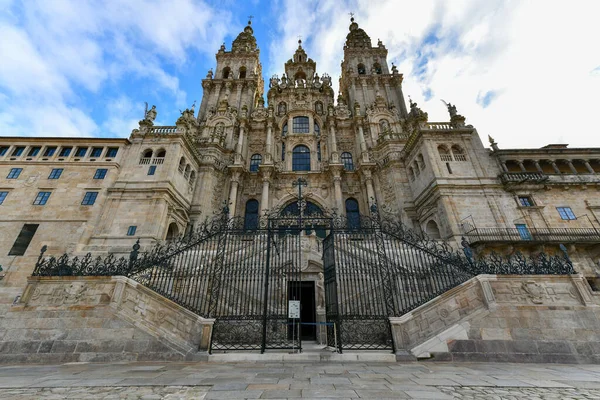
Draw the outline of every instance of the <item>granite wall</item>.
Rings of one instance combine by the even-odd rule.
[[[472,279],[405,315],[391,320],[396,347],[401,352],[408,352],[418,359],[465,361],[542,362],[547,363],[600,363],[600,292],[594,292],[582,275],[562,276],[509,276],[481,275]]]

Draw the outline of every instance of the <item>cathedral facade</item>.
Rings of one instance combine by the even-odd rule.
[[[329,74],[317,71],[317,63],[307,56],[301,42],[279,76],[270,77],[266,96],[258,47],[250,22],[227,49],[223,44],[216,54],[216,67],[202,80],[203,96],[199,108],[186,109],[173,126],[154,126],[157,110],[153,106],[127,139],[39,138],[0,138],[0,263],[5,285],[19,286],[30,275],[42,245],[48,247],[47,254],[127,253],[138,238],[143,246],[180,236],[227,206],[230,216],[243,217],[250,228],[259,215],[276,210],[297,213],[298,178],[306,182],[302,195],[310,212],[351,216],[369,213],[372,205],[416,231],[458,246],[465,237],[477,252],[556,252],[561,244],[566,245],[578,271],[593,277],[600,271],[600,149],[571,149],[564,145],[549,145],[539,149],[502,149],[489,137],[491,149],[484,146],[477,131],[448,103],[449,121],[434,122],[411,100],[407,106],[402,88],[403,75],[394,66],[388,67],[387,50],[380,40],[374,47],[369,35],[352,19],[345,42],[339,91],[336,99]]]

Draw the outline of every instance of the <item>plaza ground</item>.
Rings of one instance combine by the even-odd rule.
[[[600,399],[600,365],[522,364],[500,363],[454,363],[432,362],[408,363],[372,363],[366,362],[344,363],[304,362],[249,362],[227,363],[201,362],[137,363],[73,363],[58,365],[8,365],[0,367],[0,399],[186,399],[291,398],[448,399]]]

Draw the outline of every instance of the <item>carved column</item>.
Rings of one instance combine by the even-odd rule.
[[[361,157],[363,161],[367,162],[369,161],[366,143],[365,140],[364,133],[362,125],[362,123],[359,123],[358,128],[358,136],[361,152]]]
[[[550,161],[551,164],[555,173],[557,174],[561,174],[560,170],[557,165],[555,161],[551,160],[553,161]]]
[[[330,132],[330,138],[331,156],[331,160],[334,164],[339,162],[339,156],[337,146],[337,141],[335,132],[335,128],[333,124],[330,124],[329,128]]]
[[[584,164],[586,168],[590,174],[595,174],[595,172],[588,160],[583,160]]]
[[[338,166],[330,166],[333,177],[334,187],[335,202],[338,210],[339,215],[345,215],[345,208],[343,204],[343,198],[341,186],[341,175],[342,169]]]
[[[374,192],[373,181],[372,172],[369,170],[364,170],[363,173],[365,181],[367,192],[367,202],[369,206],[375,202],[376,202],[375,191]]]
[[[526,172],[526,169],[524,165],[523,160],[517,160],[517,164],[518,164],[521,170],[521,172]]]
[[[269,209],[269,193],[270,183],[271,171],[269,170],[265,170],[263,171],[262,172],[263,176],[262,178],[263,184],[261,200],[260,207],[260,212],[262,215],[265,211]]]
[[[565,162],[568,166],[573,174],[578,174],[577,170],[576,169],[571,160],[565,160]]]
[[[272,143],[273,143],[272,122],[273,121],[269,121],[267,125],[266,151],[265,162],[266,163],[271,164],[273,159]]]
[[[504,172],[506,173],[509,172],[505,161],[500,161],[500,164],[503,171]]]
[[[238,142],[236,146],[235,164],[242,164],[242,156],[244,137],[244,126],[240,124],[240,128]]]
[[[543,170],[538,160],[534,160],[534,164],[536,168],[537,172],[542,173],[543,173]]]
[[[230,217],[234,217],[236,213],[237,199],[238,190],[241,172],[237,171],[233,171],[231,178],[231,184],[229,197],[230,207]]]

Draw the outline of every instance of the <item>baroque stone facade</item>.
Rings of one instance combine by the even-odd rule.
[[[233,42],[230,51],[223,44],[216,54],[217,65],[202,81],[203,96],[199,109],[186,109],[173,126],[154,126],[157,110],[153,106],[127,139],[37,138],[0,138],[0,260],[5,285],[22,286],[33,268],[41,247],[47,245],[49,254],[127,252],[138,238],[143,246],[183,234],[228,204],[231,215],[243,217],[288,206],[297,201],[297,190],[292,183],[300,177],[306,179],[305,199],[325,212],[368,214],[370,206],[376,202],[383,214],[403,221],[407,226],[458,246],[464,235],[477,252],[556,252],[559,244],[565,243],[578,271],[592,277],[598,273],[600,253],[599,149],[570,149],[563,145],[551,145],[538,149],[503,150],[490,138],[491,149],[485,148],[476,130],[448,103],[449,121],[434,122],[411,100],[407,106],[402,88],[403,75],[387,62],[387,50],[380,40],[374,47],[368,34],[352,19],[346,39],[339,92],[336,99],[329,74],[318,72],[316,62],[307,56],[300,40],[296,51],[285,65],[282,75],[270,77],[266,97],[257,43],[250,22]]]

